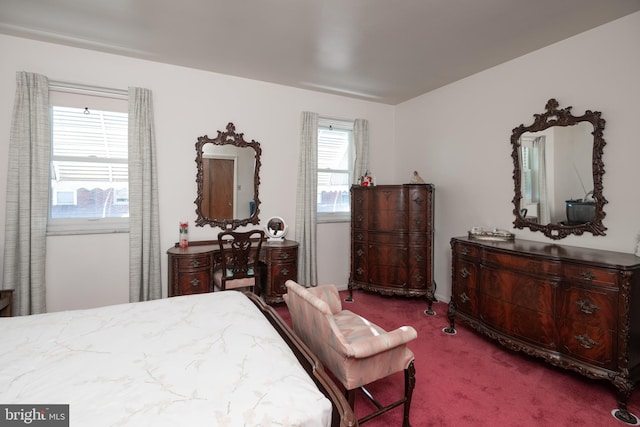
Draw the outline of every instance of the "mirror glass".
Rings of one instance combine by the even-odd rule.
[[[583,116],[576,117],[571,114],[571,107],[559,110],[557,100],[551,99],[547,104],[545,113],[534,115],[536,121],[530,126],[521,125],[513,130],[511,141],[513,146],[515,193],[514,200],[515,228],[527,227],[535,231],[540,231],[552,239],[559,239],[571,234],[582,234],[586,231],[603,236],[605,228],[602,224],[603,206],[606,202],[602,194],[602,177],[604,170],[602,159],[602,149],[605,143],[602,136],[605,122],[598,112],[587,111]]]
[[[259,223],[259,207],[260,203],[258,193],[261,150],[259,143],[253,140],[246,142],[242,133],[236,133],[234,123],[229,123],[224,131],[218,131],[218,136],[212,139],[207,136],[199,137],[196,146],[196,156],[197,170],[196,181],[198,190],[196,201],[196,226],[203,226],[207,224],[225,229],[234,229],[243,225]]]

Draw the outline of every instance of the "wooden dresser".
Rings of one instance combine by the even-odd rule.
[[[168,250],[168,297],[209,292],[213,292],[213,274],[219,249],[218,241],[195,241],[189,243],[188,248],[173,247]],[[282,295],[286,293],[286,288],[284,284],[287,280],[297,280],[298,243],[291,240],[282,240],[278,241],[267,241],[262,244],[260,259],[264,265],[262,285],[259,293],[268,304],[278,303],[284,301]]]
[[[455,332],[453,321],[457,318],[508,348],[541,358],[552,365],[572,370],[591,378],[610,380],[617,389],[619,409],[615,416],[628,422],[631,416],[626,407],[634,386],[640,378],[640,258],[630,254],[522,240],[507,242],[487,242],[460,237],[452,239],[452,296],[449,306],[450,334]]]
[[[434,187],[430,184],[407,184],[403,185],[385,185],[368,187],[356,186],[351,187],[351,269],[349,283],[350,299],[354,289],[363,289],[386,295],[397,295],[413,297],[427,297],[429,306],[427,312],[431,314],[435,288],[433,277],[433,209]]]

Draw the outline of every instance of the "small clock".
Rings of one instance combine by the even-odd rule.
[[[281,217],[275,216],[270,218],[267,222],[265,229],[267,235],[270,240],[283,240],[286,234],[287,234],[288,228],[284,220]]]

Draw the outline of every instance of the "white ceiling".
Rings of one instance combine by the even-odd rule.
[[[291,86],[349,96],[394,105],[460,79],[621,17],[640,10],[640,0],[184,0],[0,0],[0,33],[118,54]]]

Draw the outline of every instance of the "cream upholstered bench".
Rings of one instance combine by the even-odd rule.
[[[403,326],[390,332],[384,330],[366,319],[348,310],[343,310],[337,288],[333,285],[321,285],[316,287],[306,288],[289,279],[286,283],[287,291],[284,297],[291,315],[294,331],[344,386],[349,403],[353,409],[356,389],[362,389],[367,397],[377,406],[378,410],[357,421],[361,424],[404,403],[403,427],[409,427],[409,412],[415,380],[414,354],[405,344],[417,338],[417,333],[412,326]],[[403,397],[397,401],[384,407],[379,403],[364,389],[365,385],[399,371],[404,371],[405,384]]]

